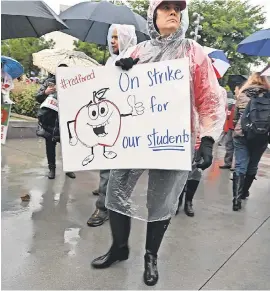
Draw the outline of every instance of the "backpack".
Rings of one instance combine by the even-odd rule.
[[[270,92],[267,92],[261,97],[256,96],[251,98],[241,118],[241,124],[243,132],[245,136],[248,140],[255,139],[261,140],[267,139],[270,132]]]

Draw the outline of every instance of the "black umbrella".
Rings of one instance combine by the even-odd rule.
[[[54,31],[63,29],[67,27],[63,22],[49,6],[42,1],[25,1],[1,0],[1,39],[21,38],[26,37],[39,37],[47,33]]]
[[[243,83],[247,81],[248,77],[249,76],[241,75],[229,75],[228,81],[228,85],[232,91],[234,91],[236,86],[239,86],[243,84]]]
[[[115,5],[106,1],[99,2],[83,2],[69,8],[60,14],[61,19],[65,21],[69,28],[61,31],[75,37],[85,42],[94,43],[101,45],[107,45],[107,36],[109,28],[111,24],[121,24],[134,25],[139,43],[140,42],[149,39],[146,23],[145,19],[139,15],[133,12],[125,5]]]

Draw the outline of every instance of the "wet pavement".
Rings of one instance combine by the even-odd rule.
[[[157,286],[150,288],[144,285],[142,281],[144,247],[146,226],[144,222],[133,220],[130,241],[131,252],[130,259],[105,270],[93,270],[90,265],[92,259],[108,250],[111,241],[108,221],[101,227],[91,228],[86,225],[86,221],[93,212],[96,198],[91,192],[98,184],[98,172],[79,172],[75,181],[65,176],[61,169],[60,146],[58,150],[57,177],[54,181],[46,178],[47,168],[45,156],[44,141],[35,139],[26,139],[22,140],[9,140],[2,149],[2,288],[30,290],[69,289],[85,290],[94,289],[197,289],[270,289],[270,150],[266,152],[261,162],[259,174],[251,189],[252,194],[248,200],[244,202],[242,211],[233,213],[231,204],[232,197],[231,190],[230,171],[220,170],[218,166],[223,163],[224,150],[220,146],[217,150],[217,156],[213,165],[205,174],[194,201],[195,217],[190,219],[182,212],[171,221],[160,251],[158,264],[160,276]],[[31,197],[30,202],[21,202],[20,197],[29,193]]]

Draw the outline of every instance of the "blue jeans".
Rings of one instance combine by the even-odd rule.
[[[245,175],[256,175],[258,170],[258,165],[262,156],[266,149],[268,144],[268,142],[260,143],[252,143],[247,141],[245,137],[234,137],[235,157],[235,171],[237,175],[238,176],[242,174]]]

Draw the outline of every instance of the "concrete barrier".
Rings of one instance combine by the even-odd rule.
[[[31,138],[39,138],[36,136],[36,132],[38,124],[38,123],[37,119],[12,113],[11,118],[9,124],[7,135],[7,139],[12,139]]]

